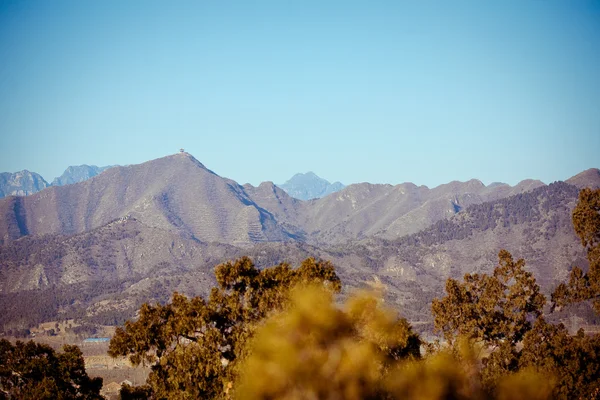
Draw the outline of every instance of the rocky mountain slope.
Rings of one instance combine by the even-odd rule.
[[[12,173],[5,172],[0,174],[0,198],[11,196],[26,196],[38,192],[50,185],[38,174],[27,170]]]
[[[471,180],[467,182],[453,182],[430,189],[425,186],[417,186],[411,183],[405,183],[393,186],[389,185],[363,183],[351,185],[334,194],[312,202],[305,212],[306,224],[304,228],[309,236],[317,243],[342,243],[350,238],[364,238],[370,236],[377,236],[385,238],[394,238],[416,232],[439,220],[450,217],[469,205],[493,200],[528,191],[544,185],[541,181],[526,180],[513,187],[506,185],[496,185],[487,187],[477,180]]]
[[[247,254],[261,267],[285,261],[295,264],[310,256],[332,260],[347,288],[363,286],[369,282],[382,282],[388,289],[387,298],[423,330],[430,329],[429,303],[443,292],[444,279],[461,277],[465,272],[490,272],[496,263],[498,250],[504,248],[525,259],[547,294],[576,264],[585,266],[585,254],[573,232],[570,217],[580,186],[600,187],[600,172],[594,168],[563,182],[546,185],[538,181],[524,181],[514,187],[503,184],[483,185],[480,181],[454,182],[431,189],[409,183],[394,185],[353,184],[325,198],[308,201],[296,200],[271,182],[243,186],[215,174],[188,154],[182,153],[133,166],[112,168],[83,182],[61,187],[51,187],[27,197],[10,197],[0,200],[0,295],[1,323],[17,327],[44,320],[75,316],[92,322],[115,323],[131,317],[142,301],[167,299],[174,290],[191,295],[206,294],[214,282],[211,269],[218,263]]]
[[[133,217],[118,219],[96,229],[71,236],[57,235],[27,236],[0,247],[0,306],[7,311],[0,322],[18,327],[17,321],[75,315],[88,320],[105,323],[130,318],[141,303],[150,299],[164,301],[176,290],[189,295],[207,295],[214,282],[211,269],[218,263],[247,254],[261,267],[286,261],[295,264],[310,256],[327,259],[334,263],[347,289],[361,287],[371,282],[382,282],[387,288],[387,299],[425,331],[431,328],[429,305],[432,299],[442,293],[445,280],[449,277],[459,278],[467,272],[489,273],[496,264],[498,251],[504,248],[512,252],[515,258],[524,258],[547,295],[559,281],[564,280],[573,264],[585,267],[585,253],[574,234],[569,215],[576,202],[578,190],[575,186],[560,182],[506,198],[470,206],[451,218],[439,221],[425,230],[393,240],[373,237],[339,246],[317,247],[299,241],[258,243],[249,248],[215,243],[205,244],[172,230],[148,226]],[[28,304],[25,312],[20,304]]]
[[[331,183],[312,172],[308,172],[306,173],[300,173],[296,174],[286,182],[278,186],[291,196],[291,197],[302,200],[308,200],[321,198],[338,191],[346,187],[340,182]]]
[[[566,180],[566,182],[575,186],[581,189],[585,187],[600,188],[600,169],[594,168],[590,168]]]
[[[236,182],[219,177],[186,152],[174,155],[127,167],[114,167],[89,180],[71,185],[52,187],[31,196],[20,198],[9,198],[0,200],[0,242],[13,240],[25,234],[36,235],[57,233],[64,234],[75,234],[101,226],[116,218],[127,216],[132,216],[148,226],[174,230],[183,235],[207,242],[216,241],[224,243],[249,243],[261,241],[287,240],[291,235],[277,224],[272,214],[257,206]]]

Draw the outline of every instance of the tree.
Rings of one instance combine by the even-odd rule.
[[[579,266],[572,269],[568,285],[563,283],[558,286],[552,295],[553,307],[566,305],[572,303],[593,299],[596,312],[600,314],[600,189],[593,190],[588,188],[580,190],[578,203],[573,211],[572,219],[576,234],[580,239],[582,244],[587,250],[587,257],[589,264],[589,270],[585,274]]]
[[[546,400],[551,398],[553,383],[548,377],[532,370],[527,370],[503,377],[495,391],[486,394],[478,383],[480,364],[473,349],[463,340],[457,352],[445,350],[429,355],[422,359],[419,350],[420,339],[412,330],[407,321],[385,307],[380,297],[372,293],[364,293],[353,296],[341,307],[333,303],[331,295],[313,287],[300,287],[293,290],[290,303],[282,312],[267,319],[249,343],[249,356],[239,365],[241,372],[234,386],[234,397],[240,400],[297,399],[356,400],[360,399],[383,400],[444,400],[451,399],[474,400],[492,399],[505,400]]]
[[[525,335],[519,359],[519,369],[534,367],[548,375],[554,375],[557,380],[553,398],[558,399],[600,399],[600,335],[587,335],[581,330],[575,335],[570,335],[566,328],[561,324],[556,325],[547,323],[543,318],[539,318],[535,323],[532,329]]]
[[[110,356],[129,356],[133,364],[148,363],[152,365],[152,371],[147,382],[151,387],[156,398],[185,399],[224,397],[232,386],[236,372],[236,363],[244,354],[246,341],[252,336],[256,324],[275,311],[281,309],[287,300],[289,289],[297,284],[316,283],[334,292],[340,291],[341,284],[331,263],[308,258],[295,270],[286,263],[261,270],[257,269],[249,258],[245,257],[233,262],[229,262],[216,266],[215,273],[218,287],[212,289],[208,302],[199,296],[191,299],[177,293],[173,295],[171,303],[164,305],[142,305],[137,321],[126,321],[124,329],[118,328],[110,343],[109,352]]]
[[[62,353],[57,353],[49,346],[35,343],[32,341],[25,343],[18,341],[13,345],[3,338],[0,342],[0,398],[31,399],[102,399],[99,393],[102,386],[102,378],[91,378],[87,375],[81,350],[77,346],[65,345]]]
[[[433,299],[432,306],[435,328],[443,333],[446,340],[452,342],[460,335],[479,340],[496,347],[503,346],[515,346],[531,328],[531,320],[541,315],[545,300],[532,274],[524,269],[525,263],[522,258],[515,262],[508,251],[502,249],[499,253],[499,263],[491,276],[484,274],[465,274],[463,284],[453,279],[448,279],[446,285],[446,297],[442,299]]]
[[[482,360],[483,368],[478,373],[485,395],[491,397],[505,393],[512,393],[509,397],[513,397],[522,382],[521,378],[529,376],[534,382],[540,374],[553,382],[552,399],[600,398],[600,336],[585,336],[582,330],[575,336],[571,336],[562,324],[555,325],[547,323],[542,316],[542,310],[545,300],[532,274],[524,270],[524,260],[514,261],[508,251],[502,250],[499,255],[499,263],[491,276],[466,274],[463,283],[449,278],[446,285],[447,297],[433,300],[432,307],[435,327],[442,332],[450,344],[455,345],[457,337],[462,336],[482,343],[487,354]]]
[[[279,314],[271,317],[259,329],[250,344],[249,355],[240,366],[240,379],[235,386],[235,397],[241,399],[345,399],[349,400],[370,399],[382,399],[386,397],[385,380],[387,372],[401,360],[420,359],[420,339],[412,330],[407,321],[384,307],[380,299],[372,295],[364,294],[350,298],[342,308],[335,305],[330,294],[321,288],[300,286],[294,289],[290,305]]]
[[[120,390],[119,395],[120,400],[145,400],[151,397],[152,393],[152,390],[149,385],[137,386],[132,386],[126,383],[123,383]]]

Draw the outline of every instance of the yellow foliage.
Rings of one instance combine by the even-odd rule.
[[[498,386],[498,400],[544,400],[552,398],[552,393],[555,386],[556,382],[553,376],[547,374],[543,374],[532,369],[525,369],[503,379]]]
[[[398,323],[399,319],[383,308],[380,301],[374,297],[363,294],[349,300],[343,309],[336,307],[329,292],[314,286],[296,288],[292,291],[290,306],[282,313],[272,318],[258,330],[251,346],[251,355],[241,366],[242,374],[236,393],[238,399],[346,399],[353,400],[377,398],[381,391],[384,360],[387,356],[386,351],[407,345],[412,334],[408,323]]]
[[[530,369],[501,379],[494,393],[485,392],[480,384],[481,372],[481,352],[466,339],[459,338],[453,347],[438,351],[422,360],[418,350],[403,352],[397,350],[410,348],[415,335],[406,321],[384,307],[381,299],[372,293],[360,293],[352,297],[341,307],[335,306],[331,293],[314,286],[302,286],[292,290],[289,307],[270,318],[258,328],[249,348],[249,355],[240,365],[239,379],[234,385],[234,395],[238,400],[255,399],[325,399],[330,400],[389,399],[434,400],[453,399],[474,400],[495,398],[499,400],[528,398],[539,400],[551,398],[553,382]],[[404,354],[400,357],[390,357],[390,354]]]

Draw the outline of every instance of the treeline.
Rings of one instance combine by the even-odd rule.
[[[134,315],[135,309],[124,310],[116,309],[110,309],[89,317],[85,311],[92,300],[104,295],[120,293],[129,286],[129,282],[111,281],[93,281],[84,283],[70,285],[66,287],[53,285],[44,289],[33,290],[4,294],[0,294],[0,307],[3,311],[0,315],[0,325],[6,329],[24,329],[33,327],[43,322],[64,319],[65,314],[70,318],[101,325],[118,325]],[[137,305],[149,300],[150,296],[139,299]]]
[[[423,341],[407,321],[385,306],[377,289],[351,295],[343,305],[336,304],[334,295],[342,288],[330,263],[307,259],[295,270],[284,264],[260,270],[247,258],[216,266],[217,285],[207,300],[199,297],[190,299],[176,293],[167,305],[143,305],[137,319],[118,329],[110,344],[109,355],[128,356],[134,364],[151,364],[152,371],[145,385],[140,387],[123,386],[122,398],[177,399],[213,398],[218,399],[285,399],[306,398],[359,400],[364,399],[545,399],[598,398],[600,391],[600,335],[570,334],[563,325],[548,323],[541,313],[546,300],[532,274],[526,271],[524,260],[515,260],[504,250],[492,275],[469,274],[461,281],[449,279],[445,296],[434,301],[432,306],[436,327],[444,336],[446,343]]]

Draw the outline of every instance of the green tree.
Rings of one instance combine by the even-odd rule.
[[[175,293],[170,304],[163,305],[142,305],[137,321],[127,321],[124,328],[118,328],[110,344],[109,351],[110,356],[128,356],[134,364],[147,363],[152,364],[152,371],[147,381],[156,398],[181,399],[212,398],[226,397],[231,388],[236,372],[236,363],[246,352],[245,344],[252,335],[256,324],[275,311],[281,309],[288,299],[288,289],[298,284],[317,283],[334,292],[341,290],[341,284],[331,263],[308,258],[295,270],[285,263],[261,270],[257,269],[249,258],[244,258],[216,266],[215,273],[218,287],[212,289],[208,302],[199,296],[191,299]]]
[[[580,239],[582,244],[587,250],[587,257],[589,264],[589,270],[585,274],[579,266],[572,269],[568,284],[560,284],[552,294],[553,306],[563,306],[567,304],[593,299],[595,311],[600,314],[600,189],[593,190],[586,187],[580,191],[578,203],[573,211],[572,219],[576,234]]]
[[[87,375],[81,350],[76,346],[64,345],[62,353],[56,353],[51,347],[31,341],[26,343],[18,341],[13,345],[3,338],[0,342],[0,399],[34,399],[38,400],[47,399],[103,399],[99,394],[102,384],[102,378],[91,378]]]
[[[555,377],[557,381],[555,390],[553,395],[555,399],[600,399],[600,335],[587,335],[581,330],[575,335],[570,335],[566,328],[561,324],[556,325],[547,323],[543,318],[538,318],[531,331],[526,334],[523,341],[519,359],[519,365],[520,369],[533,367]]]
[[[443,333],[446,340],[452,343],[458,335],[478,340],[495,347],[514,347],[531,328],[531,320],[541,315],[545,300],[532,274],[525,270],[525,263],[522,258],[515,262],[508,251],[502,249],[499,254],[499,263],[491,275],[481,274],[465,274],[463,283],[448,278],[446,285],[446,298],[433,300],[432,307],[435,328]]]
[[[485,355],[482,359],[483,368],[478,373],[483,389],[488,397],[498,396],[502,393],[517,393],[523,378],[542,375],[553,379],[552,397],[558,399],[583,398],[600,398],[600,336],[585,336],[581,330],[576,336],[571,336],[562,324],[555,325],[547,323],[542,316],[542,310],[545,300],[532,274],[524,270],[524,260],[514,261],[509,253],[502,249],[499,255],[499,263],[491,276],[466,274],[463,283],[449,278],[446,286],[447,296],[433,301],[432,307],[435,327],[442,332],[450,344],[454,345],[460,335],[482,344]]]

